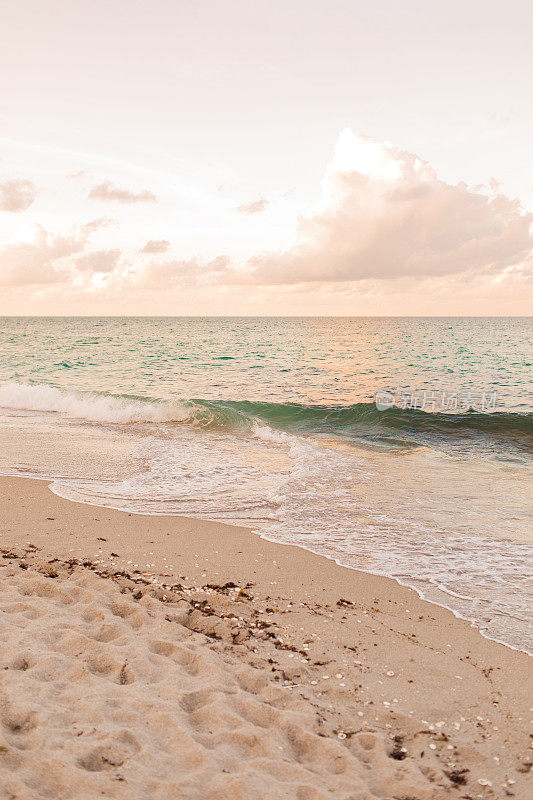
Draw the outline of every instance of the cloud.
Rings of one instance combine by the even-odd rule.
[[[347,130],[339,138],[334,157],[324,180],[324,194],[320,206],[308,215],[300,218],[294,245],[284,252],[266,252],[249,259],[246,272],[241,272],[242,282],[262,284],[291,284],[307,282],[330,282],[396,278],[402,276],[431,277],[467,272],[498,272],[526,262],[531,256],[533,241],[531,230],[533,215],[524,212],[519,203],[502,195],[470,188],[464,183],[452,185],[440,180],[431,166],[414,154],[403,152],[389,144],[378,143]]]
[[[37,195],[37,190],[33,183],[29,180],[15,179],[0,184],[0,210],[12,212],[18,212],[23,211],[30,207],[35,200]]]
[[[67,280],[70,275],[70,258],[83,251],[92,233],[108,224],[109,220],[101,219],[74,228],[67,235],[53,234],[37,225],[33,242],[19,242],[8,245],[0,250],[0,286],[23,286],[54,283]]]
[[[70,236],[52,235],[39,226],[33,242],[12,244],[0,250],[0,285],[9,286],[53,283],[62,280],[67,276],[64,266],[57,262],[82,250],[85,242],[84,238],[75,234]]]
[[[250,215],[261,213],[266,209],[269,204],[269,202],[266,198],[262,197],[254,201],[237,206],[234,210],[239,213]]]
[[[118,226],[118,221],[114,219],[107,217],[101,217],[81,225],[80,224],[79,229],[87,236],[103,228],[110,227]]]
[[[15,287],[10,292],[24,304],[31,295],[56,298],[57,308],[70,308],[70,298],[104,304],[108,313],[125,299],[137,313],[160,307],[172,311],[172,302],[185,313],[203,298],[210,298],[221,314],[230,297],[236,314],[249,307],[264,312],[347,313],[387,313],[401,308],[403,313],[453,313],[454,308],[468,314],[470,305],[479,313],[498,313],[498,297],[507,313],[526,306],[526,280],[533,270],[531,223],[533,215],[525,212],[518,201],[504,196],[494,179],[487,187],[448,183],[440,179],[432,167],[415,155],[346,131],[340,137],[324,179],[321,200],[297,222],[293,243],[283,251],[255,249],[255,256],[232,264],[227,255],[187,258],[172,258],[169,240],[148,240],[139,250],[134,238],[128,243],[121,232],[120,251],[110,230],[95,246],[114,249],[92,249],[90,242],[98,231],[117,222],[103,217],[56,234],[37,227],[33,240],[0,247],[0,285]],[[93,188],[90,195],[125,202],[154,202],[157,198],[149,192],[134,194],[107,182]],[[239,213],[259,213],[269,203],[263,198],[238,208]],[[202,239],[211,248],[215,233],[208,227]],[[184,245],[192,248],[197,239]]]
[[[152,261],[130,274],[129,282],[138,287],[146,289],[169,289],[175,287],[193,286],[199,284],[223,283],[223,277],[227,272],[230,261],[227,256],[221,255],[208,262],[202,262],[195,258],[188,260],[174,260]]]
[[[167,252],[170,246],[170,242],[167,240],[149,240],[146,244],[140,251],[141,253],[150,254],[156,254],[163,253]]]
[[[109,181],[106,181],[92,188],[88,195],[89,199],[108,201],[116,201],[122,203],[157,203],[158,199],[155,194],[147,190],[136,193],[116,186]]]
[[[110,249],[91,252],[84,255],[76,259],[76,266],[78,270],[90,272],[100,272],[105,273],[113,271],[121,255],[120,249]]]

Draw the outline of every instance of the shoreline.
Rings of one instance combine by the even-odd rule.
[[[403,582],[398,578],[370,570],[364,570],[344,564],[338,559],[317,552],[300,544],[291,545],[290,543],[281,542],[263,535],[260,531],[249,528],[250,533],[258,536],[266,541],[283,546],[290,546],[297,547],[327,560],[344,569],[348,569],[380,579],[392,580],[399,586],[414,592],[422,602],[441,608],[450,613],[457,619],[463,621],[485,639],[514,651],[533,658],[533,653],[526,649],[521,649],[487,634],[486,630],[479,627],[473,622],[450,607],[435,600],[431,600],[425,596],[422,590]],[[443,593],[447,593],[445,589],[440,589]]]
[[[419,599],[424,602],[441,608],[451,613],[455,618],[464,622],[471,627],[485,639],[527,656],[533,659],[533,651],[523,649],[489,635],[486,630],[478,626],[467,617],[444,603],[433,600],[425,596],[423,590],[402,581],[399,578],[375,571],[359,569],[343,563],[338,559],[316,551],[301,544],[294,544],[277,540],[266,535],[259,529],[254,529],[249,526],[242,526],[235,523],[219,522],[214,523],[245,529],[251,534],[271,543],[282,546],[295,547],[330,561],[339,567],[372,576],[378,579],[393,580],[397,585],[416,593]],[[74,500],[65,497],[53,489],[53,483],[59,479],[51,478],[24,478],[26,476],[2,474],[0,479],[5,477],[48,482],[48,489],[55,495],[63,500],[97,508],[102,508],[131,515],[145,517],[159,516],[167,518],[196,519],[202,521],[213,522],[209,519],[188,517],[183,515],[152,514],[134,511],[127,511],[107,505],[92,503],[82,500]],[[439,591],[447,595],[446,590],[439,587]]]
[[[444,607],[420,598],[416,591],[391,578],[346,567],[302,547],[274,542],[246,528],[184,517],[134,514],[61,498],[42,479],[0,477],[0,494],[5,512],[1,523],[3,563],[17,574],[57,572],[56,578],[69,584],[79,572],[90,572],[106,585],[117,584],[123,593],[139,587],[157,603],[189,603],[187,622],[196,635],[208,637],[203,646],[245,664],[303,704],[320,706],[322,718],[338,720],[327,736],[343,739],[337,731],[349,731],[349,742],[370,730],[390,744],[399,736],[408,756],[386,754],[397,770],[403,765],[419,772],[416,798],[448,796],[494,798],[502,796],[526,797],[525,779],[531,767],[527,722],[523,715],[531,705],[530,656],[483,636],[479,630]]]

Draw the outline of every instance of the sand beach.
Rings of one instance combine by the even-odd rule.
[[[244,528],[178,517],[136,515],[68,501],[53,495],[46,481],[5,477],[0,480],[1,507],[0,658],[0,796],[11,800],[88,798],[217,798],[318,800],[335,797],[343,800],[526,797],[532,757],[528,727],[531,715],[531,662],[529,656],[484,638],[472,626],[389,579],[347,569],[302,549],[266,541]]]

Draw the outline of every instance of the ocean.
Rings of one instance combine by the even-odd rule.
[[[347,566],[393,577],[473,623],[487,636],[532,653],[531,597],[532,559],[531,491],[533,436],[532,321],[521,318],[36,318],[2,318],[0,334],[0,472],[48,479],[54,492],[65,498],[133,512],[193,516],[244,524],[271,540],[303,546]]]

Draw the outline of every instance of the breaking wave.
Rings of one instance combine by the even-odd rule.
[[[123,424],[143,422],[152,423],[175,421],[185,421],[190,414],[182,403],[163,403],[134,398],[103,394],[67,392],[45,384],[35,384],[10,382],[0,386],[0,407],[29,411],[57,413],[68,418],[100,423]]]
[[[253,433],[257,435],[258,425],[266,425],[272,430],[307,436],[328,437],[345,441],[365,441],[388,446],[406,447],[442,444],[511,447],[521,450],[533,451],[533,413],[497,412],[431,413],[420,410],[392,408],[381,411],[371,402],[340,406],[222,400],[182,399],[167,401],[150,398],[66,391],[44,384],[10,382],[0,386],[0,407],[20,410],[57,413],[68,418],[108,424],[153,423],[188,424],[203,427]]]

